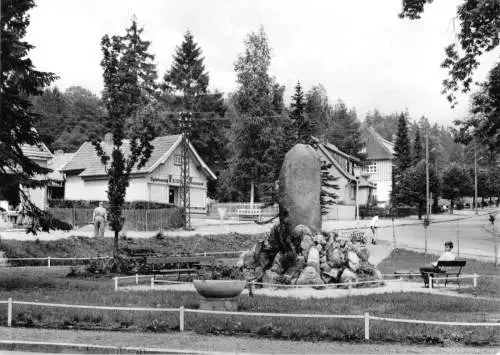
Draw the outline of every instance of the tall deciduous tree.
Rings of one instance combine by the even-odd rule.
[[[329,103],[327,93],[325,88],[320,84],[319,84],[312,87],[308,92],[306,96],[306,112],[315,130],[315,136],[321,139],[326,138],[326,134],[328,127],[328,123],[332,115],[332,108]]]
[[[442,194],[443,198],[450,200],[450,213],[454,212],[453,211],[453,204],[457,202],[461,198],[465,196],[469,196],[473,194],[473,183],[471,177],[469,173],[466,169],[461,167],[456,164],[451,164],[443,171],[442,180]]]
[[[363,159],[361,152],[364,145],[361,139],[360,124],[354,109],[348,109],[346,104],[342,100],[338,100],[337,104],[334,106],[332,114],[328,122],[327,137],[326,135],[327,140],[333,143],[341,150],[346,153]]]
[[[500,61],[489,73],[487,80],[481,86],[480,90],[472,96],[472,100],[470,112],[470,116],[466,119],[453,121],[457,127],[456,136],[457,142],[467,144],[474,140],[478,143],[489,147],[490,150],[495,153],[500,153]]]
[[[13,195],[22,196],[25,211],[32,219],[33,223],[28,227],[28,231],[35,233],[40,228],[45,231],[54,228],[65,228],[69,226],[51,218],[47,213],[41,210],[31,202],[25,192],[24,188],[41,188],[47,185],[48,181],[35,178],[36,175],[42,176],[50,171],[23,155],[22,145],[30,145],[35,146],[41,143],[40,136],[34,128],[35,124],[40,120],[41,116],[33,112],[29,96],[41,96],[43,88],[51,84],[57,77],[52,73],[37,71],[28,55],[33,46],[23,40],[30,22],[28,11],[35,6],[34,1],[30,0],[3,0],[1,4],[1,53],[1,82],[0,151],[0,194],[7,193]]]
[[[467,93],[471,88],[473,81],[473,74],[479,65],[480,56],[484,53],[491,51],[499,45],[500,41],[500,1],[496,0],[464,0],[461,5],[457,7],[457,17],[459,21],[460,29],[458,36],[459,47],[454,43],[445,48],[446,58],[440,66],[448,69],[448,78],[443,81],[443,93],[447,95],[447,99],[454,105],[456,101],[455,93],[460,90]],[[424,5],[433,1],[431,0],[403,0],[403,10],[400,14],[401,18],[419,19],[421,14],[424,10]]]
[[[154,94],[154,79],[156,75],[155,68],[151,61],[155,58],[148,52],[149,42],[143,41],[140,37],[142,30],[137,27],[137,22],[133,18],[132,23],[125,36],[103,36],[101,43],[103,57],[102,62],[104,83],[103,100],[106,104],[109,116],[107,123],[113,135],[112,146],[102,143],[99,137],[92,141],[98,155],[105,166],[108,176],[108,199],[110,204],[109,213],[110,226],[114,232],[114,243],[113,254],[116,260],[118,256],[118,236],[123,224],[121,214],[131,171],[135,168],[139,169],[144,166],[151,155],[153,148],[150,143],[154,135],[148,120],[154,119],[155,111],[153,98]],[[123,148],[123,140],[127,135],[127,122],[131,122],[135,128],[129,131],[129,142],[126,153]]]
[[[426,201],[426,170],[425,161],[420,160],[417,164],[408,168],[400,175],[398,193],[396,197],[396,203],[415,204],[418,206],[418,211],[419,219],[421,219],[424,209]],[[440,187],[439,180],[434,169],[429,169],[429,190],[435,198],[440,194]]]
[[[230,160],[229,166],[232,181],[239,193],[241,199],[252,198],[251,193],[254,185],[257,199],[265,200],[274,194],[275,184],[282,163],[278,161],[280,143],[283,135],[280,125],[283,114],[283,87],[277,84],[269,73],[269,67],[271,63],[271,49],[267,35],[262,26],[258,32],[253,32],[248,35],[245,41],[245,52],[239,55],[234,65],[237,78],[238,87],[232,98],[237,116],[233,122],[231,128],[233,155]]]
[[[214,171],[217,176],[224,167],[229,153],[227,149],[228,141],[224,132],[229,128],[229,120],[223,118],[226,110],[221,93],[217,92],[212,93],[208,90],[209,82],[209,75],[205,68],[202,51],[191,33],[187,31],[181,44],[176,50],[171,67],[164,76],[164,94],[162,102],[165,110],[170,111],[193,111],[193,121],[190,141],[194,146],[201,157]],[[170,133],[181,133],[177,118],[173,114],[167,127],[171,127]],[[213,196],[215,192],[215,182],[209,182],[209,196]]]

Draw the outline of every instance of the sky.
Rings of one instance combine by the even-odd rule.
[[[460,104],[452,110],[442,93],[441,81],[446,77],[446,70],[440,68],[446,46],[456,41],[459,25],[455,19],[457,6],[462,0],[439,0],[427,5],[420,21],[400,20],[401,0],[376,1],[372,0],[214,0],[36,0],[37,7],[30,11],[31,21],[26,40],[35,46],[30,55],[36,67],[41,70],[54,72],[61,77],[54,83],[61,91],[78,84],[99,95],[103,88],[100,41],[103,35],[124,35],[133,15],[144,28],[143,39],[151,41],[150,52],[155,55],[158,73],[161,78],[170,67],[176,47],[181,44],[185,31],[190,30],[203,52],[206,68],[210,76],[210,88],[229,94],[237,88],[234,64],[239,53],[244,52],[244,40],[249,33],[254,32],[262,25],[269,38],[273,56],[270,72],[279,83],[286,86],[285,101],[289,101],[298,80],[306,92],[314,85],[323,84],[332,105],[341,99],[350,107],[355,107],[359,120],[364,120],[366,113],[377,109],[384,114],[407,110],[415,120],[424,115],[433,123],[450,127],[453,120],[466,116],[469,103],[468,95],[459,96]],[[474,77],[475,81],[483,81],[494,62],[498,61],[500,49],[484,55]]]

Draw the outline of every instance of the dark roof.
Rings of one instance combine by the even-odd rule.
[[[107,175],[105,169],[96,153],[94,146],[89,142],[84,142],[70,161],[62,167],[61,171],[70,172],[78,172],[80,177],[101,176]],[[152,171],[162,162],[166,160],[182,140],[182,135],[171,135],[169,136],[163,136],[155,138],[151,143],[154,148],[150,158],[144,167],[139,170],[135,166],[130,173],[147,173]],[[207,174],[214,179],[216,177],[201,159],[190,143],[191,151]],[[124,154],[129,154],[130,144],[130,140],[123,140],[122,147]],[[110,154],[113,146],[101,141],[101,146],[106,153]]]
[[[385,139],[379,134],[371,127],[363,127],[361,131],[361,135],[362,139],[366,146],[366,160],[382,160],[386,159],[391,160],[393,159],[394,151],[394,144],[391,142]]]

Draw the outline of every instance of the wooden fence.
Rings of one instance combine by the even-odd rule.
[[[237,210],[242,209],[261,209],[261,216],[266,217],[273,217],[278,215],[278,205],[269,206],[263,209],[264,203],[252,203],[254,204],[246,203],[212,203],[207,206],[207,215],[213,218],[220,218],[219,214],[218,209],[221,208],[225,210],[224,218],[237,217]]]
[[[181,227],[183,222],[182,215],[183,211],[179,208],[169,208],[167,209],[128,209],[122,210],[122,215],[125,219],[124,229],[138,231],[154,231],[162,229],[175,228]],[[70,224],[74,227],[80,227],[92,223],[93,208],[49,208],[48,211],[54,217]]]

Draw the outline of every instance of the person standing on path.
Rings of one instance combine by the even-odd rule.
[[[99,206],[94,209],[93,213],[94,233],[94,237],[97,238],[99,237],[102,238],[104,237],[104,233],[107,220],[107,212],[105,208],[103,206],[103,202],[99,202]]]
[[[375,237],[376,237],[376,230],[378,227],[378,215],[377,215],[373,217],[370,222],[370,228],[372,232],[372,244],[377,244]]]

